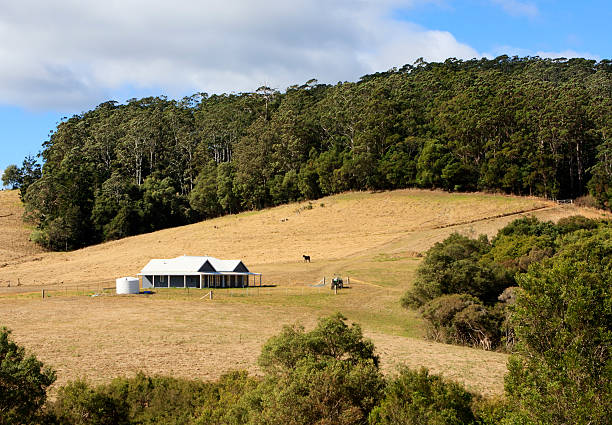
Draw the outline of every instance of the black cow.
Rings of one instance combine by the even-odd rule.
[[[304,262],[309,262],[310,264],[311,259],[309,255],[303,255]]]

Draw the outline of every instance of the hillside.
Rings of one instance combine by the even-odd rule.
[[[18,261],[24,257],[44,252],[42,248],[30,242],[29,239],[30,230],[24,225],[22,218],[23,212],[23,207],[20,200],[18,190],[1,190],[0,195],[0,266],[8,261]]]
[[[421,253],[454,231],[472,236],[484,233],[491,235],[510,221],[526,213],[553,220],[577,214],[600,218],[604,213],[538,199],[484,194],[455,194],[417,189],[375,193],[355,192],[328,197],[312,203],[295,203],[270,209],[227,216],[187,226],[150,233],[65,253],[39,252],[27,242],[27,233],[17,221],[3,222],[2,235],[15,233],[20,255],[2,252],[0,274],[0,324],[13,329],[15,338],[57,369],[60,383],[82,376],[98,382],[140,370],[189,377],[211,378],[240,367],[257,373],[256,359],[263,342],[286,324],[299,323],[311,328],[319,316],[339,311],[360,323],[379,349],[384,370],[391,374],[399,364],[425,366],[459,380],[484,393],[501,393],[506,355],[423,341],[423,321],[414,313],[400,309],[398,299],[410,285]],[[201,291],[161,290],[151,297],[82,296],[88,291],[114,286],[115,277],[135,275],[150,258],[167,258],[184,254],[243,259],[251,270],[264,273],[264,284],[273,286],[260,289],[215,291],[215,301],[201,299]],[[335,296],[329,289],[310,287],[324,276],[330,277],[336,273],[351,277],[351,287]],[[311,254],[313,263],[302,263],[301,254]],[[40,288],[45,288],[50,298],[40,299]],[[9,192],[1,194],[4,199],[14,195]]]
[[[559,205],[538,199],[480,194],[451,194],[444,192],[416,190],[400,190],[380,193],[353,192],[324,198],[314,202],[297,203],[264,210],[231,215],[190,225],[122,239],[70,252],[42,252],[26,240],[27,233],[19,222],[12,221],[7,224],[11,230],[1,234],[19,234],[14,245],[20,247],[16,253],[2,252],[0,259],[2,266],[1,286],[20,280],[22,285],[106,285],[113,284],[116,277],[136,274],[150,258],[168,258],[180,255],[210,255],[222,258],[240,258],[254,270],[262,270],[266,275],[266,283],[310,283],[309,277],[277,273],[279,265],[300,264],[302,254],[310,254],[314,261],[308,270],[317,269],[327,262],[354,258],[361,255],[420,253],[453,231],[475,234],[485,233],[492,235],[503,225],[515,218],[514,214],[529,212],[543,219],[555,219],[578,213],[594,217],[601,216],[602,212]],[[17,211],[12,216],[21,216]]]

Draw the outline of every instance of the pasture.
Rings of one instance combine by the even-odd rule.
[[[67,253],[47,253],[31,245],[21,222],[0,219],[3,243],[12,243],[17,250],[0,251],[0,325],[12,328],[14,338],[58,371],[58,385],[82,376],[96,383],[139,372],[209,379],[236,368],[258,373],[256,362],[262,344],[286,324],[299,324],[312,329],[318,317],[338,311],[362,325],[365,334],[374,340],[385,372],[393,373],[400,364],[425,367],[459,381],[484,394],[501,394],[507,357],[503,354],[424,341],[424,325],[416,313],[400,309],[399,297],[410,286],[422,252],[454,231],[473,236],[483,233],[491,235],[512,220],[526,213],[553,220],[576,213],[598,218],[603,213],[537,199],[483,194],[456,194],[416,190],[373,193],[348,193],[317,200],[223,217],[186,226],[128,238]],[[264,288],[214,290],[214,300],[201,298],[208,291],[173,289],[156,290],[154,295],[124,296],[89,296],[114,285],[115,277],[135,275],[150,258],[168,258],[184,254],[243,259],[250,270],[264,273]],[[351,287],[335,295],[327,288],[311,287],[324,276],[329,278],[336,274],[351,277]],[[0,192],[0,206],[13,196],[13,209],[16,192]],[[312,263],[303,262],[302,255],[311,255]],[[43,287],[49,297],[40,298]]]

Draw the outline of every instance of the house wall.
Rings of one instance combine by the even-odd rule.
[[[165,288],[170,287],[179,288],[183,288],[186,280],[187,287],[196,288],[200,287],[200,275],[170,275],[170,285],[168,285],[168,275],[142,275],[142,288]],[[247,286],[248,282],[248,276],[240,275],[202,275],[202,288],[237,288]]]
[[[153,276],[149,275],[143,275],[142,278],[142,287],[143,289],[148,288],[153,288]]]

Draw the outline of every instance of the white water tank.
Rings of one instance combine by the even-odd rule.
[[[116,294],[138,294],[140,290],[139,285],[139,279],[132,277],[124,277],[116,279]]]

